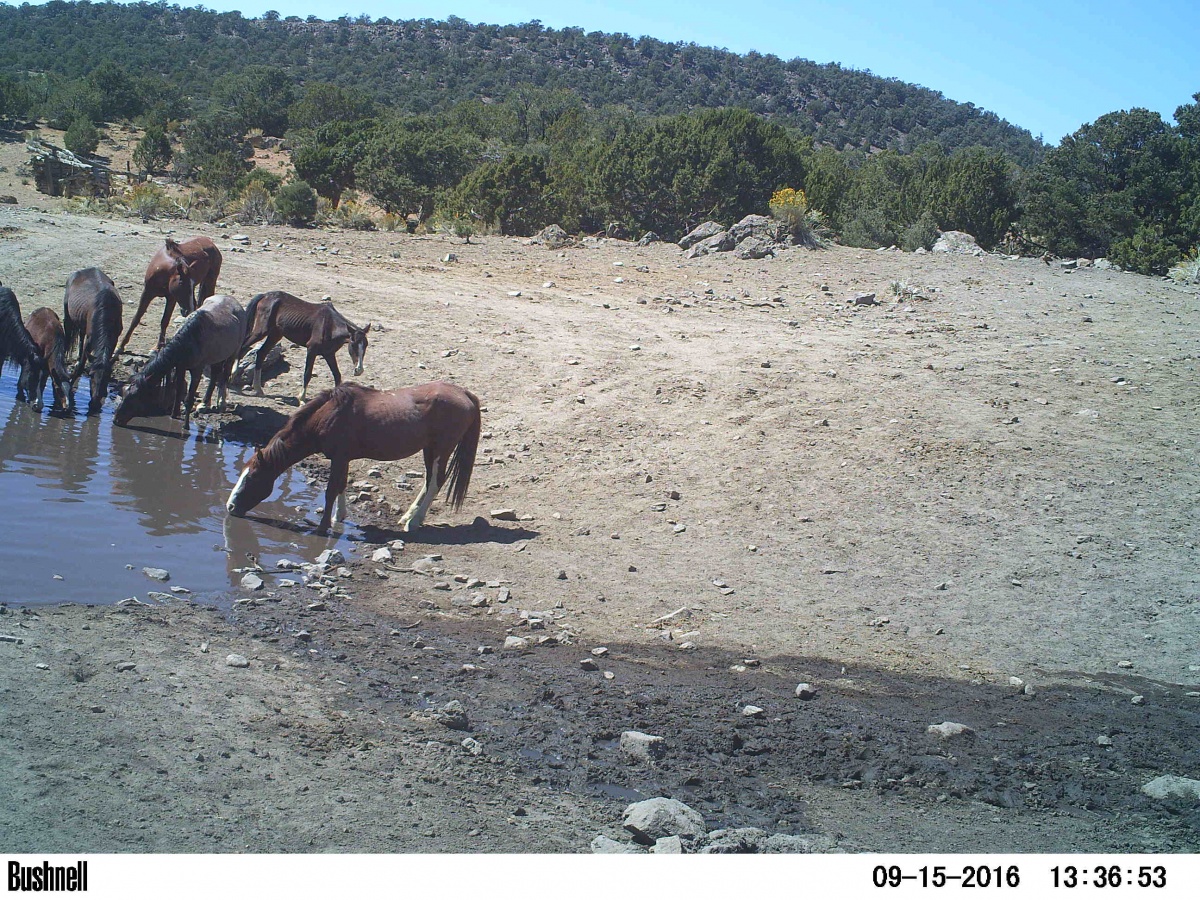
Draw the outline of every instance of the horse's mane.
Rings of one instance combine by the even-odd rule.
[[[0,367],[10,359],[17,362],[22,362],[31,358],[37,358],[40,354],[37,347],[25,328],[20,318],[19,307],[15,294],[10,288],[0,286]]]
[[[113,350],[120,335],[121,325],[119,318],[121,306],[121,301],[114,289],[105,287],[94,298],[90,327],[90,340],[95,366],[108,365]]]
[[[291,458],[296,449],[295,445],[297,432],[304,428],[318,411],[331,404],[330,416],[337,416],[353,399],[353,391],[346,383],[334,388],[324,390],[300,407],[276,433],[260,452],[265,463],[273,469],[281,470],[291,465],[295,460]]]
[[[161,380],[174,371],[181,357],[185,355],[194,339],[193,335],[199,327],[199,317],[193,313],[187,317],[177,332],[160,351],[152,355],[146,365],[134,379],[153,383]]]

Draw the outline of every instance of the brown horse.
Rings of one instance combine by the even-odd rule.
[[[421,526],[429,506],[443,484],[447,484],[447,499],[456,510],[461,507],[468,489],[481,430],[480,402],[473,393],[443,381],[390,391],[381,391],[348,382],[318,395],[295,412],[264,448],[256,450],[232,491],[226,505],[230,515],[241,516],[265,500],[279,475],[297,462],[320,451],[330,459],[330,477],[318,532],[327,532],[332,522],[344,519],[349,462],[354,459],[399,460],[423,450],[426,478],[423,490],[401,519],[402,530],[413,531]]]
[[[211,367],[209,384],[204,403],[208,407],[215,387],[219,389],[219,410],[225,407],[227,382],[245,333],[246,312],[233,298],[225,295],[214,295],[188,317],[165,347],[153,355],[144,367],[128,384],[114,412],[114,424],[125,425],[134,417],[160,415],[169,408],[173,417],[178,418],[185,396],[185,376],[190,376],[183,416],[186,427],[194,406],[200,381],[206,369]]]
[[[22,322],[16,294],[9,288],[0,286],[0,370],[8,360],[20,365],[20,373],[18,377],[17,400],[34,402],[34,388],[35,372],[45,365],[41,352]],[[35,404],[35,408],[40,409],[40,404]]]
[[[198,304],[214,294],[222,262],[222,255],[213,242],[205,237],[193,237],[177,243],[169,238],[157,249],[146,270],[143,289],[138,308],[118,347],[117,353],[124,352],[132,334],[153,300],[158,297],[166,297],[166,305],[156,349],[164,347],[166,330],[177,303],[186,315],[190,315]]]
[[[71,398],[85,368],[89,371],[91,392],[88,410],[89,415],[98,412],[104,402],[115,359],[114,349],[122,327],[122,303],[113,281],[98,268],[86,268],[72,273],[67,280],[64,302],[63,320],[68,355],[78,342],[79,354],[75,368],[70,377],[70,394]]]
[[[25,327],[40,351],[43,363],[28,375],[32,392],[31,401],[35,410],[41,410],[47,380],[52,378],[53,407],[69,410],[71,405],[70,377],[65,364],[66,346],[65,331],[60,317],[49,307],[41,307],[30,314],[25,321]]]
[[[247,308],[251,326],[242,349],[243,356],[257,343],[262,342],[253,355],[254,392],[262,397],[262,367],[270,350],[284,337],[296,345],[308,348],[299,401],[304,404],[316,357],[321,357],[326,361],[337,387],[342,381],[335,355],[343,345],[347,345],[355,376],[362,374],[370,324],[361,329],[350,322],[329,303],[310,303],[280,290],[253,296]]]

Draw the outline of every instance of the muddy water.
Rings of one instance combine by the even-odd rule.
[[[15,371],[10,365],[0,377],[0,600],[12,603],[78,602],[108,604],[133,596],[148,602],[147,592],[181,585],[203,600],[229,600],[253,554],[268,569],[281,557],[309,562],[326,547],[337,546],[347,552],[358,535],[353,525],[332,540],[312,535],[312,511],[323,504],[323,484],[309,485],[296,469],[280,477],[272,496],[243,520],[226,516],[224,504],[250,448],[221,438],[215,431],[194,420],[189,433],[170,418],[136,419],[127,429],[113,426],[111,399],[99,416],[63,416],[34,412],[27,404],[15,402]],[[165,568],[171,575],[166,584],[147,578],[142,567]],[[86,381],[76,399],[86,406]],[[268,588],[276,576],[264,575]]]

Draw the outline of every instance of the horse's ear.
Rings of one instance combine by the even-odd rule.
[[[371,330],[371,324],[368,322],[364,328],[361,331],[365,334]]]

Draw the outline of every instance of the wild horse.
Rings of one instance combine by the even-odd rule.
[[[354,459],[399,460],[423,450],[426,485],[399,522],[404,531],[413,531],[421,526],[429,506],[443,484],[447,485],[447,499],[456,510],[461,507],[469,485],[481,430],[480,400],[473,393],[443,381],[390,391],[380,391],[350,382],[322,392],[297,410],[264,448],[255,451],[227,500],[227,511],[240,517],[263,501],[269,495],[278,476],[299,461],[319,451],[330,459],[330,476],[318,532],[327,532],[332,521],[344,520],[349,463]]]
[[[207,237],[193,237],[177,243],[169,238],[157,249],[146,270],[143,289],[138,308],[118,347],[118,353],[124,352],[132,334],[153,300],[158,297],[166,297],[166,305],[156,349],[164,347],[167,326],[177,304],[189,316],[198,304],[214,294],[222,262],[222,255],[213,242]]]
[[[98,268],[85,268],[72,273],[67,280],[64,302],[63,319],[68,355],[78,343],[79,352],[76,365],[70,377],[70,396],[73,402],[74,391],[85,368],[89,372],[91,393],[88,409],[89,415],[98,412],[104,402],[115,359],[114,349],[122,327],[122,304],[113,281]]]
[[[17,400],[34,402],[34,390],[35,372],[45,365],[42,353],[22,323],[19,306],[15,293],[9,288],[0,286],[0,370],[6,362],[12,361],[20,366],[17,388]],[[34,406],[40,410],[40,403]]]
[[[72,407],[69,374],[66,367],[66,335],[61,319],[55,311],[47,307],[41,307],[30,314],[25,321],[25,328],[41,352],[42,362],[28,377],[33,392],[30,398],[35,410],[41,410],[47,380],[52,378],[53,407],[68,410]]]
[[[360,328],[351,323],[329,303],[310,303],[280,290],[253,296],[247,308],[251,325],[242,350],[244,357],[255,344],[261,343],[253,355],[253,389],[258,396],[262,396],[262,367],[270,350],[284,337],[294,344],[308,349],[299,401],[304,404],[315,360],[319,356],[325,360],[337,386],[342,380],[335,356],[342,345],[347,345],[355,376],[362,375],[369,325]]]
[[[162,350],[156,352],[126,387],[114,413],[114,423],[125,426],[133,417],[159,415],[169,410],[173,417],[178,417],[182,406],[186,426],[194,406],[200,381],[206,369],[210,369],[210,382],[203,403],[208,406],[215,388],[219,388],[219,410],[225,407],[227,382],[245,333],[246,312],[233,298],[225,295],[216,295],[209,298],[189,316]],[[185,404],[185,375],[190,377]]]

